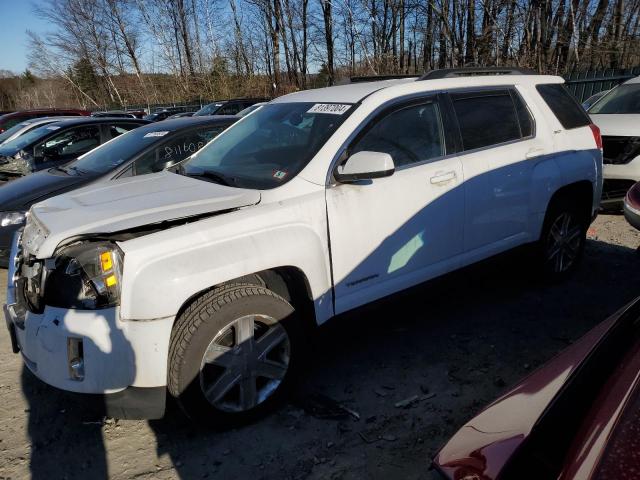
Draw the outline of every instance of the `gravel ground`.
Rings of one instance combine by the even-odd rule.
[[[428,469],[429,460],[441,444],[485,404],[637,295],[640,235],[618,215],[601,215],[590,229],[585,261],[574,277],[557,285],[543,285],[532,279],[517,253],[494,259],[336,319],[318,331],[306,376],[297,386],[291,402],[267,418],[251,426],[227,432],[204,431],[188,423],[174,406],[161,421],[118,421],[100,418],[95,402],[48,387],[23,370],[19,356],[11,354],[6,330],[0,336],[0,479],[43,478],[159,478],[278,478],[436,478]],[[325,418],[311,407],[327,397],[355,413],[338,418]],[[419,399],[403,408],[396,404],[417,395]],[[4,277],[0,289],[5,290]]]

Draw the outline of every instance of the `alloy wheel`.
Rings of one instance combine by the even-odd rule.
[[[559,274],[567,271],[572,267],[579,255],[582,245],[583,235],[583,231],[582,227],[571,213],[565,212],[556,218],[550,228],[547,240],[546,260],[552,271]]]
[[[282,382],[288,370],[290,357],[290,340],[285,328],[270,317],[262,315],[248,315],[236,319],[216,334],[203,355],[200,371],[200,385],[203,393],[208,402],[217,409],[227,412],[242,412],[252,409],[263,402],[272,395]]]

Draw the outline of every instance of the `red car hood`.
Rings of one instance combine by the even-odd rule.
[[[511,390],[490,405],[461,428],[436,455],[432,465],[446,477],[451,479],[496,480],[504,471],[506,466],[518,449],[525,444],[533,431],[553,403],[559,398],[585,361],[597,348],[620,321],[629,316],[624,313],[638,310],[640,304],[637,300],[593,329],[542,367],[532,373]]]

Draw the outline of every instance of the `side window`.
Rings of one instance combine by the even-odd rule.
[[[571,129],[589,125],[591,122],[587,114],[582,107],[572,95],[567,90],[563,84],[544,84],[542,85],[537,85],[536,88],[546,103],[565,129]]]
[[[516,109],[516,115],[517,113],[522,138],[526,138],[534,135],[534,123],[531,115],[525,103],[522,99],[519,94],[514,91],[511,91],[511,95]]]
[[[114,138],[120,135],[136,128],[140,125],[136,124],[119,124],[117,125],[111,125],[109,128],[110,138]]]
[[[489,146],[520,139],[521,135],[518,118],[514,103],[508,90],[462,93],[452,94],[453,104],[460,128],[463,146],[465,151]]]
[[[350,155],[361,151],[372,151],[390,154],[396,167],[421,162],[445,155],[445,146],[442,133],[440,113],[436,102],[430,101],[425,103],[403,107],[390,113],[382,118],[351,147]]]
[[[99,126],[84,126],[67,130],[51,137],[36,148],[41,149],[44,160],[63,160],[75,158],[87,152],[100,145],[100,131]]]
[[[158,145],[135,161],[135,174],[138,175],[151,173],[160,171],[185,159],[197,151],[223,130],[222,127],[211,127],[182,133]]]
[[[229,102],[221,107],[216,113],[218,115],[234,115],[238,113],[242,108],[240,107],[243,105],[237,102]]]

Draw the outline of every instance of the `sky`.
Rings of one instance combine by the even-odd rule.
[[[47,24],[33,13],[33,2],[29,0],[0,0],[0,7],[2,27],[0,29],[0,70],[9,70],[15,73],[21,73],[27,68],[28,64],[27,54],[28,38],[26,32],[27,28],[37,33],[42,33],[47,31]]]

